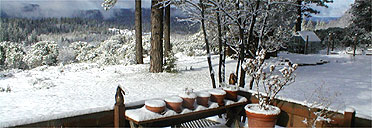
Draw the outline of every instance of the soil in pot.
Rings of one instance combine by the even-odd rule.
[[[153,112],[161,114],[159,113],[162,113],[165,109],[165,105],[166,105],[164,101],[162,100],[147,100],[149,101],[145,101],[145,105],[146,109]]]
[[[209,104],[208,104],[210,96],[211,96],[211,94],[207,92],[198,92],[197,95],[197,104],[201,105],[205,107],[209,107]]]
[[[212,89],[214,90],[210,90],[209,92],[211,95],[210,99],[212,100],[210,101],[217,102],[219,106],[223,106],[225,103],[224,104],[224,99],[226,95],[226,92],[222,90],[218,89]]]
[[[237,101],[237,95],[238,89],[232,85],[227,86],[229,87],[224,87],[223,89],[226,93],[226,99],[233,100],[233,101]]]
[[[183,99],[177,96],[173,97],[171,97],[165,98],[166,106],[170,109],[174,110],[175,112],[179,113],[183,110],[181,110],[181,104],[182,106]]]
[[[245,110],[248,120],[248,124],[249,128],[260,127],[269,127],[273,128],[275,126],[279,113],[280,115],[280,110],[278,107],[269,105],[269,110],[260,110],[260,109],[258,104],[248,104],[245,106]]]
[[[197,97],[195,93],[191,93],[187,94],[185,93],[183,93],[179,95],[183,100],[182,105],[183,107],[193,110],[195,109],[194,106],[195,101],[196,97]]]

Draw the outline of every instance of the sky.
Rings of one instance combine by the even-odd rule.
[[[101,3],[105,0],[0,0],[1,10],[12,10],[12,14],[19,15],[20,11],[16,9],[22,9],[25,5],[30,4],[38,4],[42,8],[42,12],[47,15],[54,16],[67,16],[72,14],[74,10],[83,9],[83,10],[90,9],[98,9],[102,10]],[[330,7],[328,8],[314,6],[314,8],[320,11],[321,13],[313,16],[320,17],[341,17],[354,1],[355,0],[334,0],[334,2],[327,4]],[[115,6],[115,8],[134,8],[134,0],[118,0],[118,2]],[[150,8],[150,0],[143,0],[142,7],[146,8]],[[9,13],[9,11],[6,12]],[[50,10],[55,10],[53,11]]]
[[[329,6],[328,8],[315,6],[314,8],[321,12],[319,14],[313,16],[320,17],[340,17],[351,7],[350,5],[354,3],[354,0],[335,0],[333,1],[335,2],[326,4]]]

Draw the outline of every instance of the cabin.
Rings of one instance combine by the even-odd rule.
[[[307,54],[312,53],[316,53],[320,50],[322,49],[322,40],[312,31],[298,31],[300,32],[296,32],[296,33],[288,44],[288,51],[295,53]]]

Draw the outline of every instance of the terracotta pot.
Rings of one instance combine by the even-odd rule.
[[[162,113],[165,109],[165,107],[151,107],[146,105],[146,109],[148,109],[150,111],[157,113]]]
[[[216,102],[217,102],[219,106],[224,106],[225,105],[224,101],[225,95],[216,95],[212,94],[211,97],[211,101]]]
[[[197,104],[201,105],[205,107],[209,107],[209,102],[208,104],[209,100],[210,96],[212,95],[207,92],[200,92],[198,93],[197,94]]]
[[[222,90],[218,89],[212,89],[214,90],[210,90],[209,92],[211,95],[210,99],[212,100],[210,101],[217,102],[219,106],[224,106],[225,102],[224,104],[224,99],[226,95],[226,92]]]
[[[270,114],[266,114],[255,112],[253,111],[256,111],[249,108],[253,106],[258,106],[258,104],[249,104],[245,106],[245,110],[248,120],[248,127],[251,128],[260,127],[264,127],[268,128],[268,127],[272,128],[275,126],[279,113],[280,115],[280,110],[278,107],[272,106],[276,110],[272,110],[276,112],[270,112]]]
[[[205,107],[209,107],[208,101],[209,103],[209,97],[197,97],[197,104],[201,105]]]
[[[194,106],[195,98],[188,98],[180,97],[183,99],[182,106],[189,109],[194,110],[195,109]]]
[[[178,113],[179,113],[183,110],[181,110],[182,100],[183,102],[182,98],[178,97],[170,97],[165,99],[166,105],[168,108],[173,110]]]
[[[237,101],[237,90],[224,90],[226,93],[226,99],[233,100],[233,101]]]
[[[178,113],[180,113],[182,111],[181,108],[182,102],[178,103],[172,102],[165,102],[167,103],[167,107],[173,110]]]
[[[161,100],[154,100],[150,101],[146,101],[145,104],[146,109],[153,112],[158,113],[162,113],[165,109],[165,102]]]

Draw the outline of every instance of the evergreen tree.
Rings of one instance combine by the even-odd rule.
[[[332,0],[296,0],[297,8],[297,14],[296,27],[296,31],[300,31],[304,29],[301,29],[301,24],[303,21],[303,16],[307,17],[311,17],[311,14],[316,14],[320,13],[319,11],[311,7],[310,5],[313,4],[318,5],[316,6],[329,7],[325,4],[327,3],[331,3],[334,1]]]
[[[366,31],[371,32],[372,26],[371,21],[372,23],[372,10],[371,5],[372,7],[372,1],[370,0],[355,0],[355,2],[352,6],[352,11],[351,11],[353,15],[354,16],[352,20],[354,25],[360,28],[364,28]]]

